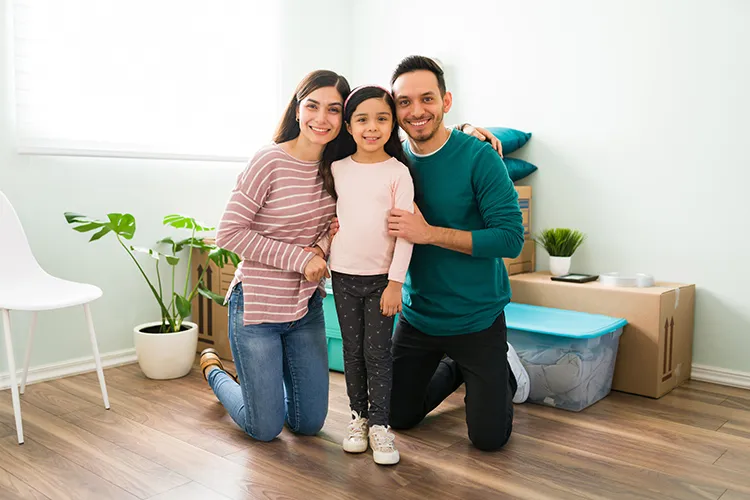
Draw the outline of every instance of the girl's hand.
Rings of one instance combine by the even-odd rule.
[[[329,235],[332,241],[335,235],[338,231],[340,227],[339,222],[337,217],[333,217],[332,221],[329,227]]]
[[[304,271],[304,276],[308,281],[318,283],[325,276],[326,278],[330,278],[330,274],[328,270],[326,261],[316,254],[306,265]]]
[[[315,247],[306,247],[302,249],[306,252],[310,252],[314,253],[318,256],[323,259],[325,259],[325,255],[322,249],[317,245],[313,246]]]
[[[390,281],[388,285],[382,294],[380,303],[381,313],[384,316],[391,317],[402,311],[402,283]]]

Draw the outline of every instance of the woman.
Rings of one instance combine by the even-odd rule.
[[[229,376],[213,348],[201,352],[201,369],[209,384],[234,421],[250,436],[261,441],[270,441],[280,433],[285,422],[293,433],[315,435],[323,426],[328,406],[328,360],[322,305],[321,280],[330,277],[325,260],[328,244],[325,235],[335,211],[335,202],[328,192],[318,167],[351,154],[351,141],[345,133],[340,135],[344,102],[351,89],[345,78],[331,71],[319,70],[307,75],[295,90],[275,134],[273,144],[259,150],[237,179],[217,231],[216,245],[238,254],[243,259],[229,288],[229,338],[238,377]]]

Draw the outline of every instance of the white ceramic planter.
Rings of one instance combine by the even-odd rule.
[[[551,256],[549,261],[550,265],[550,271],[553,276],[561,276],[569,274],[571,265],[571,257],[557,257]]]
[[[160,321],[138,325],[134,329],[134,341],[138,362],[142,371],[148,378],[162,380],[183,377],[189,373],[195,360],[198,340],[198,329],[196,324],[188,321],[182,323],[189,329],[175,333],[144,333],[140,330],[148,327],[160,325]]]

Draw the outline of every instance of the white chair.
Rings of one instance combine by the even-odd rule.
[[[31,323],[19,393],[23,394],[25,389],[35,326],[38,311],[51,310],[82,305],[89,331],[99,381],[105,408],[110,408],[104,376],[89,304],[103,295],[101,289],[93,285],[67,281],[51,276],[43,270],[34,257],[19,219],[10,202],[4,194],[0,191],[0,233],[2,240],[0,247],[0,262],[5,263],[0,271],[0,311],[2,318],[16,428],[19,444],[24,444],[20,403],[12,343],[10,316],[10,310],[32,311]]]

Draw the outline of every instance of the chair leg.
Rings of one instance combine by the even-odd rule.
[[[32,314],[31,323],[25,358],[20,388],[20,394],[24,394],[26,385],[32,347],[37,318],[37,313],[35,310]]]
[[[106,409],[110,409],[110,405],[102,366],[99,352],[92,318],[90,310],[89,304],[85,304],[84,307],[85,314],[90,336],[96,367],[98,377],[102,394],[104,405]]]
[[[18,440],[19,444],[23,444],[24,440],[21,416],[21,409],[16,376],[16,369],[15,365],[10,326],[10,314],[8,310],[2,308],[5,341],[10,382],[10,387]]]

